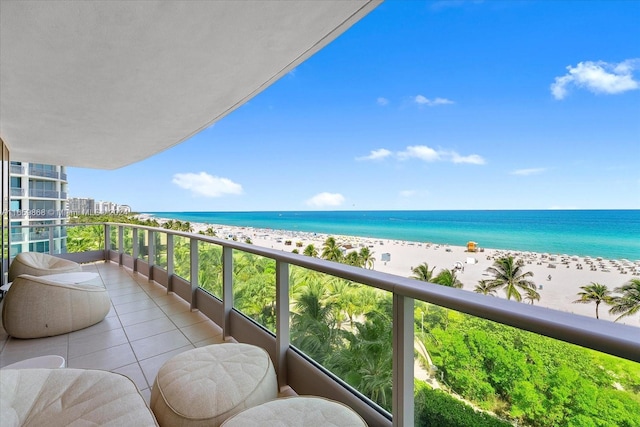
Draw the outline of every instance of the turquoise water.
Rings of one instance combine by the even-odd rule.
[[[499,249],[542,252],[619,259],[640,260],[640,210],[553,210],[497,211],[313,211],[253,212],[146,212],[157,216],[184,221],[346,235],[426,242],[464,246],[470,240],[478,242],[481,247]]]

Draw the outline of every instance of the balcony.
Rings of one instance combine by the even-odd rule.
[[[24,197],[25,193],[25,190],[21,188],[11,188],[10,191],[11,197]]]
[[[58,191],[52,190],[45,190],[29,188],[29,196],[33,198],[51,198],[56,199],[60,198],[60,194]]]
[[[23,358],[53,353],[66,357],[69,367],[104,369],[131,376],[148,400],[154,377],[162,363],[174,355],[198,346],[227,341],[247,342],[265,348],[271,356],[277,371],[281,392],[319,395],[342,401],[360,413],[370,426],[414,426],[414,379],[421,366],[414,354],[414,340],[424,334],[416,307],[430,303],[428,317],[440,306],[448,319],[453,310],[478,320],[487,319],[501,327],[512,326],[522,331],[532,331],[546,345],[557,345],[550,337],[640,363],[639,328],[606,322],[413,280],[312,258],[205,236],[126,224],[55,225],[61,227],[81,227],[87,231],[68,246],[72,252],[63,257],[86,263],[85,270],[100,273],[95,284],[103,284],[109,291],[113,307],[106,320],[92,327],[63,336],[24,341],[0,335],[0,367]],[[361,292],[376,292],[389,302],[390,336],[388,348],[393,350],[388,382],[393,394],[389,413],[367,396],[366,390],[358,390],[320,364],[311,347],[298,348],[293,345],[302,330],[297,325],[297,307],[291,297],[300,291],[301,282],[317,273],[346,281],[341,293],[355,286]],[[253,309],[246,297],[265,295],[270,304]],[[341,329],[351,329],[346,320]],[[251,292],[246,293],[248,283],[252,284]]]
[[[59,174],[55,171],[47,170],[40,168],[33,167],[29,167],[29,175],[57,179],[59,178]]]
[[[24,175],[25,171],[25,170],[24,166],[20,165],[12,165],[14,164],[10,165],[10,172],[11,174]]]
[[[106,286],[112,300],[113,307],[103,322],[86,329],[54,337],[31,340],[19,340],[8,337],[4,331],[0,331],[0,365],[3,366],[25,358],[48,354],[58,354],[65,358],[68,367],[108,370],[126,375],[134,381],[148,402],[150,394],[150,387],[161,364],[173,355],[188,349],[210,344],[224,342],[221,329],[201,313],[190,311],[189,304],[174,294],[168,294],[164,288],[131,271],[117,266],[117,264],[99,262],[84,265],[84,270],[99,273],[99,278],[89,283]]]

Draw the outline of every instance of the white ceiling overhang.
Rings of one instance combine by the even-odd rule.
[[[206,128],[250,99],[337,37],[378,5],[381,0],[257,1],[49,1],[4,1],[0,2],[0,137],[9,148],[12,160],[95,168],[112,169],[139,161],[175,145]]]

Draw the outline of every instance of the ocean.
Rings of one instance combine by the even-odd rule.
[[[640,260],[640,210],[490,210],[444,211],[301,211],[239,212],[145,212],[156,216],[184,221],[332,234],[357,236],[464,246],[469,241],[478,242],[479,246],[486,248],[598,257],[617,259]]]

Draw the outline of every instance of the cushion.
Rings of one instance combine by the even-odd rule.
[[[245,409],[277,398],[277,381],[274,367],[268,354],[264,349],[247,344],[225,343],[207,346],[187,351],[171,358],[161,367],[156,377],[151,394],[151,407],[160,425],[173,427],[188,426],[218,426],[229,417]]]
[[[104,371],[72,369],[41,369],[7,370],[1,369],[0,374],[0,414],[2,427],[23,426],[27,427],[36,426],[100,425],[105,426],[157,426],[154,417],[134,383],[128,378],[122,375]]]
[[[8,278],[11,283],[18,275],[27,274],[35,276],[40,276],[52,274],[71,272],[78,272],[82,271],[82,267],[77,263],[50,255],[36,252],[24,252],[17,255],[11,263],[8,274]]]
[[[111,304],[109,296],[105,288],[99,286],[83,284],[64,284],[48,280],[46,276],[38,277],[27,275],[22,275],[15,278],[5,297],[2,312],[3,326],[8,334],[17,338],[35,338],[51,336],[62,334],[88,327],[103,320],[110,310]]]
[[[290,397],[274,400],[244,411],[230,418],[223,423],[223,427],[246,427],[255,426],[286,427],[367,427],[366,422],[354,411],[342,403],[318,397]]]

